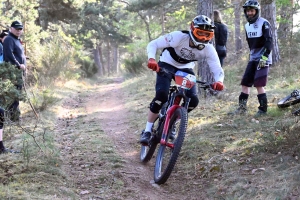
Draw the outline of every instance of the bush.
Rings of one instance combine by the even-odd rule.
[[[98,69],[96,65],[91,59],[87,58],[83,59],[81,59],[77,62],[80,64],[80,69],[84,72],[86,77],[91,77],[97,73],[98,71]]]
[[[77,74],[73,71],[78,71],[79,66],[74,63],[72,59],[75,54],[75,50],[71,46],[71,45],[67,43],[60,38],[56,37],[58,38],[53,38],[49,43],[45,43],[44,48],[45,48],[41,55],[41,63],[35,66],[33,74],[37,81],[36,81],[39,86],[48,86],[54,83],[59,80],[64,81],[70,75],[66,76],[69,72],[73,72],[73,74]]]
[[[16,66],[15,66],[5,62],[0,64],[0,107],[6,110],[15,100],[19,100],[20,101],[25,100],[25,94],[21,92],[23,91],[18,89],[17,89],[16,85],[17,86],[21,87],[23,85],[22,74],[22,70],[16,68]]]
[[[145,62],[147,61],[147,57],[144,53],[143,55],[139,54],[129,59],[125,59],[124,61],[125,67],[124,65],[124,70],[129,73],[132,74],[136,75],[137,74],[141,74],[145,69]]]
[[[35,109],[40,110],[38,111],[43,111],[47,109],[49,107],[53,105],[60,100],[59,99],[59,98],[55,96],[55,92],[52,90],[48,88],[49,89],[43,89],[42,92],[40,88],[39,91],[39,93],[34,95],[31,99],[33,105]]]

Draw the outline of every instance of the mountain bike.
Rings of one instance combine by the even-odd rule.
[[[289,95],[285,97],[280,100],[279,101],[277,104],[278,107],[281,108],[290,107],[288,106],[294,105],[300,102],[300,90],[293,90]],[[297,110],[291,113],[294,115],[300,115],[300,109]]]
[[[186,134],[188,119],[188,114],[187,110],[190,98],[186,96],[186,91],[193,87],[197,83],[199,83],[201,88],[206,89],[210,88],[212,91],[210,84],[196,80],[195,76],[179,70],[174,74],[161,68],[159,73],[171,73],[175,79],[175,85],[171,85],[169,90],[168,101],[162,106],[157,119],[156,119],[152,128],[152,133],[148,145],[141,145],[140,158],[143,163],[147,162],[152,158],[158,144],[159,144],[154,171],[154,181],[158,184],[164,184],[169,177],[174,167],[180,152]]]

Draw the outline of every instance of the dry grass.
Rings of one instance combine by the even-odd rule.
[[[0,155],[0,199],[80,199],[79,194],[82,190],[78,191],[78,181],[72,176],[70,176],[70,171],[80,171],[78,177],[88,169],[92,169],[94,165],[101,167],[103,164],[103,171],[101,171],[101,176],[95,177],[102,185],[94,186],[97,188],[103,186],[104,195],[112,192],[105,189],[108,180],[112,180],[112,175],[108,173],[113,169],[121,167],[123,162],[113,149],[112,144],[99,126],[98,121],[93,120],[93,116],[88,119],[83,108],[81,99],[86,99],[95,88],[95,80],[83,82],[70,81],[63,88],[55,91],[57,98],[61,100],[49,109],[39,113],[40,121],[36,120],[28,104],[21,104],[22,118],[21,126],[10,124],[5,127],[4,140],[7,147],[22,150],[22,154],[10,154]],[[95,164],[92,156],[87,156],[91,150],[95,151],[96,158],[100,162]],[[84,177],[79,179],[83,185],[90,185],[91,180],[85,180]],[[109,83],[110,79],[100,84]],[[36,140],[33,140],[33,135]]]
[[[299,77],[293,77],[292,71],[298,71],[299,67],[295,65],[293,69],[278,70],[280,66],[271,69],[269,83],[267,87],[269,103],[269,115],[258,119],[252,118],[257,109],[256,91],[252,89],[249,101],[249,113],[245,116],[228,117],[226,113],[236,107],[240,89],[239,82],[246,62],[243,58],[236,66],[225,66],[225,80],[226,90],[218,98],[212,97],[204,99],[201,95],[199,106],[189,115],[188,132],[177,164],[167,183],[161,187],[175,194],[186,194],[186,199],[197,199],[197,193],[205,194],[208,199],[295,199],[300,198],[299,183],[300,179],[299,146],[300,134],[299,118],[291,115],[291,111],[300,106],[296,106],[282,110],[277,108],[276,102],[299,86]],[[130,193],[126,191],[122,177],[117,178],[111,173],[112,169],[122,168],[124,161],[114,150],[112,143],[99,126],[98,121],[93,118],[100,114],[95,111],[94,115],[86,116],[82,104],[82,100],[87,99],[91,93],[97,92],[97,86],[109,84],[109,80],[94,80],[82,82],[69,82],[62,90],[56,91],[57,98],[72,97],[68,102],[61,101],[50,109],[40,114],[44,121],[36,131],[36,135],[45,135],[46,140],[38,140],[43,147],[45,153],[41,153],[30,137],[21,131],[13,131],[4,135],[9,146],[21,149],[27,140],[28,157],[21,155],[0,155],[0,199],[80,199],[79,192],[87,190],[97,190],[103,197],[115,194],[120,198],[129,199]],[[148,107],[154,93],[155,73],[148,72],[144,75],[126,80],[122,85],[126,94],[126,107],[131,109],[129,115],[131,132],[138,138],[145,125]],[[99,161],[101,172],[97,171],[96,179],[88,180],[79,175],[83,175],[86,170],[93,172],[95,158]],[[32,130],[31,124],[35,124],[32,113],[25,111],[30,109],[23,104],[23,118],[27,120],[28,129]],[[70,176],[70,168],[79,172],[78,180],[73,179],[76,175]],[[91,149],[95,150],[95,157],[87,157]],[[134,144],[137,150],[140,145]],[[61,118],[55,124],[57,117]],[[113,179],[113,186],[109,186]]]
[[[300,106],[284,109],[277,108],[277,103],[279,99],[284,97],[299,86],[299,78],[289,72],[299,71],[300,66],[294,66],[293,70],[289,69],[279,70],[280,66],[271,69],[267,92],[269,103],[268,115],[255,120],[253,116],[257,110],[258,105],[256,91],[252,88],[248,104],[249,110],[248,115],[231,117],[227,116],[227,112],[236,108],[240,89],[239,81],[246,63],[242,61],[238,66],[225,66],[225,79],[226,91],[218,98],[214,97],[206,98],[201,97],[200,103],[197,109],[190,113],[187,136],[179,159],[169,181],[173,185],[177,185],[175,191],[187,191],[191,194],[195,194],[198,189],[207,193],[207,199],[295,199],[300,198],[300,191],[299,182],[300,178],[299,145],[300,137],[298,117],[292,116],[290,112]],[[128,101],[128,106],[132,107],[132,124],[137,127],[136,132],[137,137],[145,125],[148,106],[154,95],[154,75],[150,72],[147,76],[134,79],[126,82],[129,96]]]

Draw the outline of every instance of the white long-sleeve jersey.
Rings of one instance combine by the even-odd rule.
[[[170,47],[174,49],[178,57],[192,62],[186,63],[180,63],[173,59],[169,51],[165,50],[161,53],[160,57],[160,61],[167,63],[179,69],[187,68],[191,68],[193,69],[195,65],[194,61],[205,58],[209,66],[210,70],[213,74],[215,81],[219,81],[224,82],[224,72],[221,66],[216,50],[212,44],[205,44],[205,48],[201,50],[194,48],[190,47],[189,43],[190,41],[190,35],[181,31],[175,31],[168,34],[162,36],[150,42],[147,47],[148,59],[152,58],[155,59],[156,53],[158,49],[162,49]]]

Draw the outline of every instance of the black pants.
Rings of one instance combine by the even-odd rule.
[[[167,98],[172,79],[173,79],[173,75],[164,73],[157,73],[156,84],[156,88],[155,86],[156,92],[156,96],[153,101],[158,100],[162,101],[164,104],[167,100]],[[199,100],[197,95],[197,91],[196,84],[189,90],[187,90],[186,94],[190,99],[188,111],[190,111],[196,107],[198,106]],[[161,62],[157,63],[160,67],[165,69],[170,72],[175,74],[178,70],[183,71],[187,73],[195,75],[193,71],[194,70],[189,68],[183,69],[179,69],[167,63]],[[151,106],[150,105],[150,110],[155,113],[157,113],[160,108],[151,108]],[[162,96],[165,98],[160,98]]]

